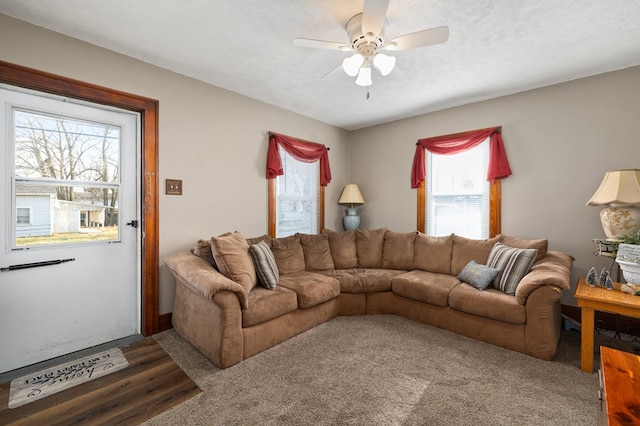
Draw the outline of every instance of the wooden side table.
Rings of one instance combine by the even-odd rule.
[[[604,311],[636,318],[640,318],[640,296],[629,295],[619,290],[620,283],[614,283],[614,290],[608,290],[600,286],[592,287],[587,285],[585,278],[580,278],[574,295],[581,310],[581,370],[589,373],[593,372],[594,328],[594,314],[595,310]]]
[[[640,356],[602,346],[600,352],[601,356],[600,371],[602,404],[598,424],[621,425],[640,424],[640,418],[640,380]]]

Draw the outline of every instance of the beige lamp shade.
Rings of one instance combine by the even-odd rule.
[[[361,193],[357,184],[347,184],[343,190],[338,202],[339,205],[347,206],[351,207],[361,205],[365,203]]]
[[[640,204],[640,170],[636,169],[629,169],[627,170],[620,170],[610,171],[606,173],[599,187],[591,198],[587,204],[591,206],[602,205],[633,205]]]
[[[599,187],[586,205],[593,206],[603,205],[608,206],[600,212],[601,223],[605,234],[609,240],[619,240],[628,235],[634,234],[640,227],[640,209],[634,206],[640,203],[640,170],[636,169],[610,171],[606,173]]]

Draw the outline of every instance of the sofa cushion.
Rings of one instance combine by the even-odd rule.
[[[341,269],[356,268],[358,264],[356,244],[356,238],[355,231],[351,230],[342,232],[339,232],[324,228],[323,233],[327,235],[329,241],[330,249],[335,269]]]
[[[391,282],[394,277],[407,271],[402,270],[380,269],[358,269],[342,269],[323,271],[323,274],[336,278],[340,284],[340,289],[341,293],[349,293],[356,294],[361,293],[384,292],[391,291]]]
[[[478,264],[472,259],[463,269],[457,277],[459,280],[470,284],[480,290],[485,290],[500,273],[501,270]]]
[[[211,264],[217,271],[218,269],[214,259],[210,240],[199,239],[196,243],[195,247],[192,251],[193,254],[205,260]]]
[[[417,233],[415,240],[415,245],[414,264],[415,268],[425,271],[444,274],[451,274],[451,261],[453,242],[453,235],[436,237],[431,236],[421,233]]]
[[[256,273],[261,284],[268,289],[274,289],[277,287],[279,279],[279,272],[269,244],[265,241],[260,241],[259,243],[251,245],[249,249],[256,271]]]
[[[278,287],[272,290],[257,286],[249,294],[249,301],[248,308],[242,310],[242,327],[248,327],[265,322],[296,310],[297,308],[297,297],[296,293],[286,288]]]
[[[302,234],[298,233],[297,235],[300,239],[304,255],[305,265],[305,269],[308,271],[320,271],[333,269],[335,268],[329,244],[329,238],[327,234]]]
[[[449,292],[461,283],[456,277],[450,275],[435,273],[419,270],[415,270],[398,275],[392,279],[392,292],[397,295],[422,302],[443,307],[448,305]]]
[[[449,297],[449,306],[455,310],[513,324],[524,324],[526,320],[526,315],[525,306],[518,303],[515,298],[491,287],[484,291],[479,291],[467,283],[462,283],[451,290]]]
[[[453,241],[451,267],[451,275],[457,276],[468,263],[472,260],[476,261],[479,264],[487,264],[487,260],[490,252],[494,245],[500,240],[500,235],[489,239],[484,239],[478,240],[465,238],[454,234],[453,237]]]
[[[293,291],[297,294],[297,303],[299,308],[304,309],[312,307],[332,299],[338,296],[340,292],[340,284],[335,278],[317,273],[311,272],[303,271],[281,276],[280,281],[280,286],[287,288]]]
[[[358,268],[382,268],[382,258],[384,241],[384,237],[386,232],[386,227],[374,230],[355,230],[356,238],[356,243],[358,263]]]
[[[293,236],[271,239],[271,249],[275,259],[279,271],[281,275],[285,275],[306,270],[305,267],[304,253],[298,236],[292,235]]]
[[[497,243],[492,249],[487,262],[487,266],[501,270],[501,274],[493,280],[493,287],[509,295],[514,295],[517,287],[520,281],[530,270],[535,260],[537,253],[537,249],[522,249],[507,246],[501,243]]]
[[[251,257],[249,253],[249,246],[244,238],[238,231],[231,233],[222,235],[218,237],[212,237],[211,241],[211,245],[215,261],[221,273],[225,275],[241,285],[249,292],[257,283],[257,278],[255,268]]]
[[[389,269],[410,270],[414,269],[414,249],[416,232],[404,233],[399,233],[391,231],[387,231],[384,236],[382,260],[382,268]]]
[[[263,241],[270,245],[270,244],[272,237],[266,234],[264,234],[258,237],[248,238],[247,237],[247,242],[249,246],[256,244],[257,244],[262,241]]]
[[[509,236],[503,234],[501,237],[501,242],[506,245],[511,247],[527,249],[537,249],[538,251],[535,261],[537,262],[545,257],[548,249],[548,239],[540,239],[528,240],[515,237]]]

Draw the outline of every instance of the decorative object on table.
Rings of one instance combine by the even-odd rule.
[[[357,184],[347,184],[343,190],[338,202],[339,205],[347,207],[346,213],[343,219],[343,225],[345,230],[353,230],[358,228],[360,224],[360,218],[357,213],[356,207],[364,204],[364,200]]]
[[[601,223],[605,234],[609,240],[620,240],[623,236],[636,233],[640,227],[640,208],[636,207],[640,202],[640,170],[636,169],[610,171],[606,173],[600,185],[586,205],[593,206],[608,206],[600,212]]]
[[[613,290],[614,288],[613,282],[610,275],[608,273],[604,281],[603,287],[607,289],[608,290]]]
[[[618,263],[619,267],[622,271],[624,277],[628,284],[640,284],[640,245],[634,244],[622,243],[618,245],[617,255],[615,261]],[[640,232],[639,232],[625,239],[625,241],[635,241],[634,237],[640,238]]]
[[[622,292],[633,295],[637,295],[640,296],[640,284],[621,284],[620,289]]]
[[[605,268],[604,267],[601,271],[599,278],[599,285],[603,287],[605,287],[606,282],[607,278],[610,278],[610,274],[608,270]]]
[[[586,277],[586,283],[590,286],[596,286],[598,282],[598,278],[597,273],[595,267],[591,267]]]

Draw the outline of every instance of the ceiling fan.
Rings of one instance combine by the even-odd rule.
[[[360,86],[370,86],[372,82],[372,67],[376,68],[384,76],[388,75],[393,69],[397,58],[382,53],[382,51],[400,51],[443,43],[447,41],[449,34],[449,28],[445,26],[420,31],[400,36],[390,41],[386,41],[384,33],[389,0],[364,0],[363,12],[352,17],[346,24],[347,33],[351,44],[303,38],[295,38],[292,43],[296,46],[356,52],[344,60],[342,66],[346,74],[352,77],[357,77],[355,83]]]

